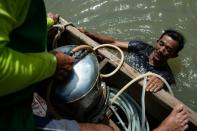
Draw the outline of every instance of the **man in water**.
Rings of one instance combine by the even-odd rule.
[[[133,40],[129,42],[128,41],[124,41],[116,40],[111,37],[106,36],[91,32],[88,31],[82,28],[79,28],[80,31],[99,43],[102,44],[112,44],[117,46],[123,49],[127,49],[129,51],[127,52],[132,52],[129,57],[129,59],[131,59],[132,63],[129,63],[131,66],[141,73],[145,73],[149,71],[156,73],[160,75],[171,85],[171,84],[175,84],[175,80],[171,70],[167,62],[170,58],[174,58],[178,56],[178,52],[184,47],[184,37],[178,32],[174,30],[166,30],[160,37],[156,42],[155,47],[153,47],[150,45],[142,41]],[[154,131],[166,131],[168,130],[173,131],[184,130],[188,128],[188,118],[186,110],[184,109],[182,105],[178,105],[173,108],[173,110],[169,116],[162,122],[158,128],[154,129]],[[152,76],[148,78],[148,82],[147,84],[146,91],[155,92],[159,91],[160,90],[165,87],[163,81],[158,78],[154,76]]]
[[[115,45],[123,49],[127,49],[129,53],[128,59],[130,65],[134,68],[139,72],[143,74],[144,73],[148,72],[148,71],[156,73],[160,75],[165,78],[166,81],[171,85],[171,84],[175,84],[175,80],[171,70],[167,62],[168,59],[177,57],[178,56],[178,52],[184,47],[184,39],[182,35],[178,32],[173,30],[166,30],[160,37],[156,42],[155,47],[153,47],[150,45],[142,41],[134,40],[130,41],[130,42],[126,41],[122,41],[116,40],[110,37],[105,36],[90,32],[86,31],[83,29],[78,29],[82,32],[83,32],[90,37],[99,43],[103,44],[106,43]],[[154,76],[150,77],[149,78],[148,84],[146,90],[147,91],[156,92],[160,90],[164,87],[164,83],[158,78]]]

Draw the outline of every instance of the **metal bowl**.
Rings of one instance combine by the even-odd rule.
[[[51,97],[52,103],[53,105],[60,114],[64,117],[71,117],[69,118],[75,119],[79,121],[88,121],[88,116],[91,116],[91,112],[93,114],[95,109],[96,110],[98,105],[97,105],[99,102],[101,107],[105,102],[105,100],[103,100],[106,95],[104,92],[105,88],[101,88],[101,81],[99,75],[99,70],[98,61],[96,57],[93,53],[89,53],[81,59],[74,63],[73,69],[68,79],[69,80],[67,80],[63,82],[59,82],[54,85],[53,86],[53,90],[51,94],[52,99]],[[69,54],[72,49],[77,46],[71,45],[66,46],[60,47],[55,50],[59,51],[63,51],[65,54]]]

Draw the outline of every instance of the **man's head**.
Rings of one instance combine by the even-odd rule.
[[[172,30],[166,30],[160,37],[157,41],[156,44],[154,54],[154,60],[159,61],[165,62],[166,61],[170,58],[173,58],[178,56],[178,52],[184,47],[184,39],[183,35],[176,31]]]
[[[174,30],[167,30],[160,36],[159,40],[165,35],[169,36],[174,40],[177,42],[178,46],[175,53],[179,54],[178,53],[179,51],[183,49],[185,42],[184,38],[182,34]]]

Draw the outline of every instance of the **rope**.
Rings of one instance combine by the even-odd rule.
[[[97,46],[92,49],[92,47],[88,45],[82,45],[75,47],[77,48],[72,49],[71,54],[72,54],[82,49],[85,49],[92,50],[93,53],[96,53],[94,52],[100,48],[106,47],[110,47],[115,49],[119,51],[121,55],[121,59],[119,64],[115,70],[110,73],[106,74],[100,74],[101,77],[106,77],[104,78],[109,77],[115,74],[121,67],[124,61],[124,54],[122,50],[118,47],[114,45],[108,44],[103,44],[98,46]]]
[[[145,127],[145,119],[146,121],[145,116],[145,90],[147,83],[147,76],[144,77],[143,87],[141,99],[142,113],[142,118],[141,123],[142,127],[142,131],[144,131]]]
[[[124,61],[124,54],[122,50],[118,47],[114,45],[108,44],[102,44],[104,45],[100,45],[93,48],[94,51],[95,49],[95,51],[99,49],[100,48],[105,47],[109,47],[117,49],[120,53],[121,55],[121,60],[119,64],[115,70],[110,73],[106,74],[100,74],[101,77],[106,77],[104,78],[109,77],[115,74],[121,67]]]
[[[128,83],[122,88],[121,89],[117,94],[117,96],[116,94],[112,100],[112,104],[116,99],[120,94],[121,94],[130,86],[135,82],[147,76],[152,76],[150,75],[154,76],[159,77],[166,85],[170,93],[170,94],[174,96],[174,95],[169,84],[168,84],[166,80],[159,75],[151,72],[147,72],[149,73],[146,73],[137,77],[136,78],[132,80]]]
[[[53,40],[52,47],[54,49],[58,47],[57,45],[57,41],[60,39],[61,35],[64,31],[65,29],[64,25],[58,24],[54,25],[50,28],[52,29],[53,28],[57,28],[58,30],[57,29],[57,34],[55,35]]]
[[[52,44],[52,48],[54,49],[58,47],[57,42],[60,38],[62,33],[65,31],[66,27],[71,25],[71,26],[75,27],[72,23],[68,23],[66,24],[56,24],[54,25],[50,28],[48,29],[50,30],[54,28],[55,28],[59,29],[57,31],[57,33],[54,37]]]

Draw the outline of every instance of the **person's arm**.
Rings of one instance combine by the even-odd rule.
[[[155,76],[152,76],[148,77],[148,83],[147,81],[146,91],[155,92],[153,93],[160,91],[164,86],[164,82],[159,78]]]
[[[99,33],[90,32],[82,28],[79,28],[79,31],[85,34],[97,42],[101,44],[112,44],[119,47],[123,49],[128,49],[128,43],[130,43],[126,41],[122,41],[116,40],[113,38],[109,36],[98,34]]]
[[[1,4],[0,11],[0,24],[1,22],[0,29],[0,96],[3,96],[20,90],[32,84],[40,81],[51,76],[55,73],[57,60],[55,56],[47,52],[33,53],[22,53],[14,50],[8,47],[7,45],[10,41],[9,34],[12,30],[20,26],[23,22],[24,21],[28,11],[28,5],[30,4],[30,0],[15,0],[17,1],[8,0],[4,1],[2,0],[0,4]]]
[[[150,76],[149,78],[148,76],[148,81],[146,91],[155,92],[156,92],[162,89],[167,89],[167,88],[163,81],[159,78],[155,76]],[[175,79],[171,70],[169,66],[165,66],[167,67],[162,69],[164,70],[158,70],[156,72],[156,70],[152,72],[159,74],[162,77],[167,81],[169,85],[174,85],[175,83]]]

